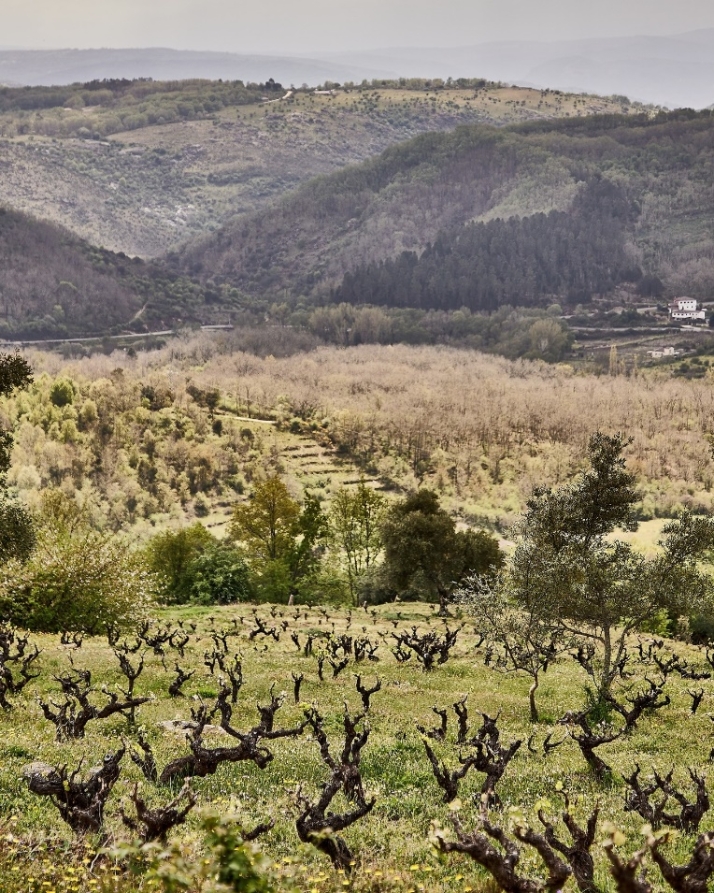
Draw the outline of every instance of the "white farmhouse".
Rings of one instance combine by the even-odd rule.
[[[669,316],[671,320],[684,321],[703,321],[707,318],[704,309],[699,309],[697,299],[682,297],[674,300],[669,306]]]

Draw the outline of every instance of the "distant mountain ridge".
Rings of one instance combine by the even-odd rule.
[[[325,54],[319,57],[328,62],[345,64],[355,68],[390,68],[401,76],[444,77],[479,76],[498,81],[513,82],[525,86],[587,92],[603,95],[622,94],[634,100],[674,107],[704,108],[714,103],[714,29],[706,29],[668,37],[641,36],[545,42],[529,41],[505,41],[449,48],[393,48],[357,53]]]
[[[299,54],[292,56],[186,51],[166,48],[114,49],[0,50],[0,84],[29,85],[65,84],[96,79],[149,77],[158,80],[201,78],[262,82],[272,78],[288,85],[306,83],[312,86],[329,81],[342,82],[378,78],[419,77],[480,77],[528,86],[610,95],[626,95],[635,100],[673,107],[705,108],[714,104],[714,29],[704,29],[671,36],[642,36],[552,41],[505,41],[442,48],[426,47],[401,47],[347,52]]]
[[[574,303],[623,287],[649,295],[689,294],[709,301],[714,293],[714,114],[684,110],[672,113],[543,119],[510,126],[470,125],[445,133],[428,133],[393,146],[375,158],[314,179],[257,212],[240,217],[159,260],[145,261],[92,246],[63,229],[0,206],[0,335],[11,338],[74,337],[225,320],[227,312],[262,312],[283,301],[304,311],[335,300],[402,308],[494,310],[504,306],[545,306],[555,298]]]
[[[317,94],[311,90],[286,91],[267,84],[244,85],[226,81],[104,81],[83,85],[47,87],[0,88],[0,176],[0,203],[65,226],[90,242],[131,255],[155,257],[235,216],[258,210],[313,177],[377,155],[384,149],[423,132],[452,130],[459,125],[480,122],[503,124],[536,118],[642,111],[619,101],[518,88],[499,88],[479,81],[437,90],[429,89],[423,80],[404,89],[378,86]]]
[[[388,73],[379,68],[367,71],[361,66],[355,67],[329,61],[305,58],[175,50],[167,48],[115,49],[0,50],[0,83],[9,86],[53,86],[115,78],[151,78],[155,80],[218,79],[262,83],[272,78],[287,85],[318,84],[328,81],[360,80],[364,77],[386,77]]]

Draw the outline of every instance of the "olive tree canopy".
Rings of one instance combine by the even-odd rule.
[[[574,482],[556,489],[536,489],[518,528],[519,539],[504,582],[514,603],[565,631],[587,638],[600,647],[596,685],[600,695],[609,693],[628,635],[664,610],[677,617],[699,609],[706,611],[712,600],[712,578],[699,567],[714,545],[714,520],[685,514],[665,526],[656,558],[646,557],[615,536],[616,531],[634,531],[637,527],[636,506],[639,500],[633,475],[627,471],[622,453],[629,442],[620,433],[613,436],[597,433],[589,440],[588,467]]]

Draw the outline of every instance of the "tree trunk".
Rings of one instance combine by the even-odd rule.
[[[612,653],[611,630],[608,624],[603,627],[603,643],[604,647],[603,656],[603,663],[598,695],[602,698],[609,693],[612,683]]]
[[[536,702],[536,695],[539,685],[539,677],[537,674],[533,677],[533,681],[529,689],[530,720],[534,724],[539,722],[539,715]]]
[[[451,615],[448,609],[449,592],[441,587],[438,589],[439,605],[439,609],[438,616],[446,618],[451,616]]]

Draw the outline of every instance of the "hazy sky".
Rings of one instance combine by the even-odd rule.
[[[300,0],[271,0],[261,3],[244,0],[0,0],[0,45],[37,48],[158,46],[260,53],[308,53],[395,46],[455,46],[502,39],[548,39],[645,34],[673,34],[700,28],[714,27],[714,3],[710,0],[516,0]]]

